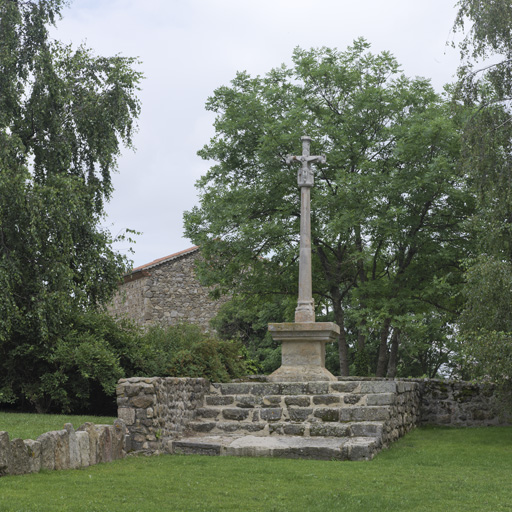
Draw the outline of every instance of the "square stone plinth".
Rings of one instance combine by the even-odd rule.
[[[282,342],[282,366],[268,377],[270,381],[293,382],[326,381],[337,379],[325,368],[325,343],[335,340],[340,332],[339,326],[331,322],[303,322],[299,323],[289,323],[269,324],[269,330],[274,340]]]

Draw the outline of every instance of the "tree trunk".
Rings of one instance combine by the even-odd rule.
[[[380,342],[378,358],[376,374],[376,377],[385,377],[388,359],[388,352],[387,341],[389,333],[390,325],[390,319],[386,318],[383,325],[380,336]]]
[[[338,344],[339,355],[340,371],[340,376],[349,376],[348,351],[348,346],[346,340],[346,335],[344,327],[344,313],[343,309],[339,303],[333,301],[335,321],[340,328],[340,334]]]
[[[394,378],[396,375],[397,365],[397,361],[399,342],[399,330],[394,328],[391,343],[390,352],[387,373],[387,378]]]

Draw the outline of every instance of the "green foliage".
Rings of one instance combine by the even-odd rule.
[[[463,364],[460,372],[468,376],[493,379],[501,390],[503,399],[512,404],[510,377],[512,373],[512,361],[510,357],[510,341],[512,333],[512,126],[510,122],[512,93],[512,5],[508,0],[460,0],[455,29],[464,31],[469,26],[461,46],[461,53],[464,61],[459,70],[459,82],[454,97],[472,108],[472,112],[464,124],[462,162],[476,195],[478,208],[469,225],[475,244],[475,251],[466,261],[464,294],[465,304],[460,321],[460,340],[463,346]]]
[[[223,306],[217,315],[212,321],[212,325],[222,338],[231,339],[239,339],[247,351],[247,361],[252,367],[251,373],[260,373],[267,374],[271,373],[281,365],[281,345],[273,340],[268,330],[268,323],[286,321],[292,316],[294,304],[287,297],[279,296],[268,296],[262,297],[255,295],[251,296],[235,296]]]
[[[205,333],[196,325],[183,323],[176,326],[165,327],[151,326],[141,339],[138,375],[149,375],[187,377],[202,377],[214,382],[226,382],[241,377],[247,373],[241,344],[235,341],[221,340],[209,333]]]
[[[117,56],[111,58],[97,57],[83,46],[75,50],[49,39],[48,28],[59,16],[64,2],[60,0],[18,1],[0,0],[0,369],[0,402],[27,401],[41,411],[57,403],[62,408],[72,407],[72,401],[82,402],[89,393],[86,384],[92,376],[105,390],[111,390],[116,376],[121,374],[118,359],[98,338],[90,338],[76,323],[82,320],[85,311],[97,308],[111,297],[128,261],[112,249],[112,236],[100,227],[104,214],[104,202],[112,196],[111,173],[115,171],[121,145],[130,146],[140,108],[136,93],[141,74],[133,70],[134,59]],[[70,388],[70,374],[78,375]]]
[[[409,79],[402,75],[397,61],[388,53],[371,54],[368,43],[360,39],[344,52],[325,48],[293,51],[293,66],[273,69],[263,77],[252,78],[246,73],[238,73],[229,86],[218,88],[205,107],[216,114],[215,136],[198,154],[213,163],[208,173],[198,181],[201,205],[185,214],[185,234],[200,246],[205,260],[198,269],[201,280],[221,292],[262,299],[273,293],[296,298],[300,198],[296,182],[296,171],[285,164],[286,155],[300,153],[300,135],[308,134],[313,140],[313,154],[327,154],[327,164],[317,166],[312,197],[313,290],[316,303],[329,310],[334,321],[341,326],[339,367],[342,375],[348,374],[354,346],[377,341],[372,371],[385,376],[391,337],[394,329],[404,330],[406,321],[422,315],[444,315],[446,324],[460,308],[461,259],[467,255],[470,245],[464,223],[473,212],[474,201],[458,165],[461,143],[458,131],[464,112],[459,113],[423,79]]]

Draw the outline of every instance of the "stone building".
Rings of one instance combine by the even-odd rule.
[[[201,285],[195,275],[194,268],[196,260],[200,257],[199,247],[195,246],[185,250],[153,261],[147,264],[135,268],[129,273],[125,275],[117,293],[108,309],[111,314],[130,318],[143,325],[158,323],[164,325],[173,325],[183,321],[197,324],[205,330],[209,330],[209,322],[219,309],[226,299],[214,300],[209,296],[209,289]]]

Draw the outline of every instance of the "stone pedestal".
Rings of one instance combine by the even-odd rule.
[[[269,324],[269,330],[274,340],[282,342],[282,366],[268,377],[269,381],[278,382],[332,381],[337,380],[325,367],[325,343],[334,341],[340,332],[339,326],[331,322],[297,322],[293,323],[279,323]]]

